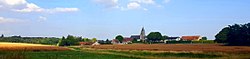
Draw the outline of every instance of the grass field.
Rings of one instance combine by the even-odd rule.
[[[227,47],[223,47],[223,48],[231,50],[236,53],[234,53],[226,51],[222,52],[213,51],[200,52],[203,50],[199,51],[195,51],[187,50],[195,47],[197,47],[193,50],[198,49],[197,46],[212,47],[215,45],[206,45],[208,44],[202,45],[197,45],[191,46],[193,45],[186,45],[188,46],[181,48],[185,50],[185,51],[180,50],[180,51],[174,49],[184,46],[182,45],[176,45],[175,48],[167,45],[165,45],[169,48],[173,48],[173,50],[171,51],[165,50],[160,48],[164,48],[163,45],[156,44],[152,45],[142,44],[118,45],[108,45],[92,46],[88,46],[88,48],[84,47],[75,46],[69,47],[60,47],[45,45],[34,44],[16,43],[0,43],[0,58],[3,59],[169,59],[167,58],[174,59],[222,59],[249,59],[250,57],[250,53],[248,53],[248,48],[250,47],[244,46],[231,46],[237,50],[232,50],[232,48]],[[109,47],[105,48],[99,48],[104,46],[115,46],[114,49],[110,49]],[[139,46],[147,50],[129,49],[130,48],[139,48]],[[159,48],[149,49],[146,47],[151,47],[155,46]],[[219,50],[222,49],[217,47]],[[124,48],[124,46],[126,47],[128,48]],[[214,49],[216,50],[216,46]]]

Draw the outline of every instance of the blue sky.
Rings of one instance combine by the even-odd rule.
[[[71,0],[10,0],[0,0],[0,34],[11,35],[34,36],[54,36],[58,37],[70,35],[81,36],[90,38],[107,39],[113,39],[116,35],[131,36],[129,35],[139,34],[142,27],[145,27],[146,33],[153,31],[158,31],[165,35],[170,36],[196,35],[206,36],[210,39],[214,39],[214,35],[215,35],[224,27],[228,25],[238,23],[242,24],[250,21],[250,4],[250,0]]]

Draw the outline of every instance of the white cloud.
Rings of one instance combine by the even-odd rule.
[[[46,12],[50,13],[61,12],[70,12],[77,11],[80,9],[76,8],[64,8],[60,7],[48,9],[39,7],[39,6],[33,3],[29,3],[25,0],[0,0],[0,6],[3,6],[1,7],[0,8],[1,9],[5,9],[14,11],[19,12]]]
[[[13,23],[20,22],[20,20],[12,18],[8,18],[0,17],[0,24]]]
[[[37,21],[41,22],[42,21],[46,21],[47,19],[47,17],[41,16],[39,16],[39,20]]]
[[[140,8],[141,5],[139,3],[135,2],[130,2],[132,3],[127,4],[127,8],[130,9],[136,9]]]
[[[118,4],[118,0],[93,0],[94,2],[102,5],[106,7],[107,8],[119,8]]]

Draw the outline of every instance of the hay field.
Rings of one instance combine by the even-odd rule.
[[[68,48],[60,47],[48,45],[34,44],[20,43],[14,43],[4,42],[0,42],[0,51],[58,51],[71,50]]]

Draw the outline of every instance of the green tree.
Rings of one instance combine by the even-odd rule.
[[[57,46],[63,46],[63,44],[62,40],[66,40],[65,39],[64,35],[61,40],[60,38],[57,44]]]
[[[3,33],[0,38],[4,38],[4,37]]]
[[[229,25],[229,26],[222,29],[215,37],[216,37],[215,41],[220,42],[227,43],[229,45],[250,45],[250,23],[246,24],[239,24]]]
[[[85,41],[83,42],[87,42],[91,41],[87,38],[82,39]]]
[[[97,38],[92,38],[92,42],[97,42]]]
[[[201,41],[202,40],[207,40],[207,37],[202,37]]]
[[[164,40],[169,37],[165,35],[163,37],[162,35],[162,40]]]
[[[246,24],[237,24],[230,26],[229,27],[229,32],[227,36],[228,36],[227,40],[229,45],[250,45],[250,23]]]
[[[122,35],[119,35],[115,37],[115,39],[119,40],[120,43],[122,43],[123,39],[124,39]]]
[[[215,42],[222,43],[226,43],[227,41],[228,36],[227,36],[229,32],[229,27],[227,27],[223,28],[217,35],[216,33],[215,39],[216,37]]]
[[[59,39],[60,44],[59,42],[59,46],[68,46],[69,45],[65,37],[63,36],[60,43],[60,41]]]
[[[149,32],[151,33],[147,35],[147,40],[148,38],[149,42],[153,42],[160,41],[162,38],[162,36],[160,32]]]

